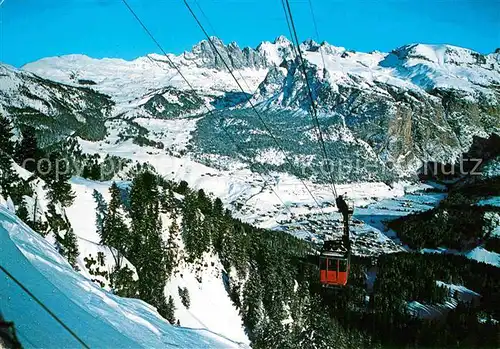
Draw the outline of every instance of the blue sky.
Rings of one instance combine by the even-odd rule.
[[[417,42],[428,43],[447,43],[470,48],[486,54],[500,46],[500,0],[311,0],[317,21],[320,38],[336,45],[359,51],[389,51],[404,44]],[[159,51],[147,36],[120,0],[4,0],[0,8],[0,61],[17,66],[48,56],[81,53],[94,57],[114,57],[132,59],[147,53]],[[189,0],[210,34],[216,34],[225,42],[236,41],[241,46],[255,46],[263,40],[272,40],[280,34],[288,34],[280,0]],[[182,0],[127,0],[167,52],[180,53],[202,39],[203,35],[183,4]],[[290,0],[296,22],[299,39],[316,38],[308,0]],[[200,7],[207,16],[201,14]]]

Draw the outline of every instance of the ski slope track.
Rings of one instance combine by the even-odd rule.
[[[0,206],[0,263],[49,308],[91,348],[136,348],[140,347],[159,348],[236,348],[240,345],[207,330],[197,330],[173,326],[160,317],[155,308],[139,300],[120,298],[105,291],[72,269],[65,259],[57,253],[53,246],[28,227],[5,207]],[[15,322],[18,335],[22,344],[26,347],[79,347],[79,343],[58,323],[2,272],[0,287],[0,299],[3,315],[7,320]]]

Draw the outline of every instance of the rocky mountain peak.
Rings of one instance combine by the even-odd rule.
[[[319,49],[321,45],[311,39],[307,39],[300,45],[302,49],[306,51],[317,52]]]
[[[293,45],[291,41],[285,36],[284,35],[280,35],[275,39],[273,43],[276,45],[283,46],[289,46]]]
[[[469,64],[478,64],[480,65],[486,63],[486,59],[484,55],[469,49],[450,45],[439,45],[417,44],[411,44],[400,47],[390,53],[395,54],[400,60],[422,60],[439,65],[450,64],[458,65]]]
[[[310,39],[302,43],[308,81],[320,112],[331,126],[332,141],[343,146],[342,139],[358,139],[355,157],[391,161],[400,173],[413,169],[417,162],[431,159],[447,163],[469,145],[473,135],[485,136],[499,130],[498,86],[500,82],[498,54],[482,55],[471,50],[447,45],[412,44],[401,47],[388,54],[377,52],[367,53],[351,51],[325,43],[319,44]],[[212,40],[223,58],[214,53],[210,41],[204,40],[182,55],[169,57],[181,67],[186,77],[203,98],[195,101],[175,74],[174,68],[157,64],[163,57],[149,56],[157,63],[143,57],[133,61],[76,57],[49,58],[26,65],[23,70],[54,80],[77,86],[68,100],[73,101],[82,100],[82,105],[64,105],[59,108],[61,112],[66,109],[83,113],[97,112],[108,105],[105,101],[97,105],[89,103],[100,96],[83,92],[93,90],[108,94],[117,102],[113,115],[139,115],[154,118],[176,117],[180,113],[195,113],[206,100],[214,97],[213,106],[243,109],[249,96],[238,91],[222,59],[234,70],[238,70],[250,86],[249,92],[257,91],[252,100],[266,112],[283,116],[293,129],[297,120],[288,117],[290,112],[308,113],[310,106],[308,90],[291,42],[282,35],[273,42],[264,41],[256,49],[249,47],[241,48],[235,43],[224,44],[218,37]],[[54,86],[44,81],[33,81],[27,75],[18,80],[7,76],[0,86],[0,102],[4,92],[4,109],[31,106],[48,116],[50,111],[43,111],[44,106],[59,102],[56,95],[68,87],[62,86],[52,93],[44,86]],[[175,86],[177,93],[164,93],[166,86]],[[337,155],[353,153],[346,148]],[[23,82],[30,90],[20,88]],[[46,100],[47,104],[39,104],[40,99]],[[24,90],[23,101],[18,97]],[[70,79],[77,72],[77,79]],[[298,140],[304,135],[297,134]]]
[[[224,61],[228,64],[231,69],[254,68],[263,68],[267,66],[267,63],[262,56],[252,48],[246,47],[242,50],[235,41],[226,45],[220,38],[213,36],[210,39],[212,43],[220,53]],[[208,68],[220,70],[227,70],[226,66],[219,55],[215,53],[211,44],[208,40],[201,40],[198,44],[194,45],[191,51],[184,53],[184,58],[189,61],[193,61],[199,68]]]

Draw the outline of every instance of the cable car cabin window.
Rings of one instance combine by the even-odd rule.
[[[325,258],[320,258],[320,269],[322,270],[326,270],[327,263],[327,259]]]
[[[331,271],[337,271],[337,260],[335,259],[328,259],[328,270]]]
[[[347,260],[340,260],[339,263],[339,271],[342,272],[347,272]]]

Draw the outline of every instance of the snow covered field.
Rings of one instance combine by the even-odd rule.
[[[218,259],[212,256],[205,259],[206,267],[204,267],[202,272],[196,272],[192,266],[190,267],[186,265],[179,266],[180,271],[176,272],[174,276],[168,281],[166,289],[167,296],[170,295],[174,298],[176,309],[175,316],[179,319],[181,326],[191,328],[203,328],[235,341],[246,345],[250,344],[247,336],[244,331],[244,327],[238,310],[234,305],[229,296],[224,284],[224,280],[222,272],[223,268]],[[190,304],[189,308],[185,307],[182,303],[178,290],[180,288],[185,288],[189,289]]]
[[[118,115],[131,110],[146,102],[145,96],[166,86],[170,86],[181,89],[189,89],[185,82],[175,69],[170,66],[164,56],[153,54],[130,61],[119,59],[96,59],[77,54],[58,57],[49,57],[26,65],[22,68],[42,76],[50,76],[53,80],[73,85],[79,85],[75,79],[84,79],[96,82],[95,87],[98,91],[111,96],[117,104],[113,114]],[[198,67],[182,58],[170,56],[180,65],[180,69],[192,86],[202,94],[219,95],[223,91],[236,91],[238,87],[228,72]],[[267,69],[243,69],[239,71],[247,83],[242,85],[250,92],[254,91],[267,74]]]
[[[271,228],[277,225],[277,222],[289,217],[291,212],[295,215],[321,212],[313,199],[299,180],[295,177],[285,173],[272,173],[272,176],[265,176],[268,186],[263,189],[263,180],[259,175],[247,169],[232,165],[233,170],[221,170],[212,168],[199,163],[188,154],[182,157],[169,155],[165,151],[149,147],[142,147],[129,141],[116,143],[113,134],[109,136],[110,141],[92,142],[80,140],[80,144],[85,152],[91,154],[96,153],[114,155],[142,163],[150,163],[162,175],[167,179],[179,182],[185,179],[192,188],[203,189],[216,197],[220,197],[229,208],[234,208],[234,204],[239,203],[241,208],[233,211],[235,216],[262,227]],[[408,183],[397,184],[392,188],[382,183],[356,183],[347,185],[339,185],[337,189],[339,193],[347,192],[349,196],[357,206],[363,206],[380,199],[391,198],[402,196]],[[154,124],[168,122],[170,128],[177,130],[161,140],[173,147],[184,147],[189,139],[188,133],[193,127],[189,120],[181,119],[156,121]],[[305,181],[317,201],[321,204],[328,204],[334,201],[332,193],[327,185],[319,185],[309,181]],[[322,212],[327,213],[333,209],[324,208]],[[179,133],[187,135],[179,137]],[[149,121],[148,126],[153,126]]]

